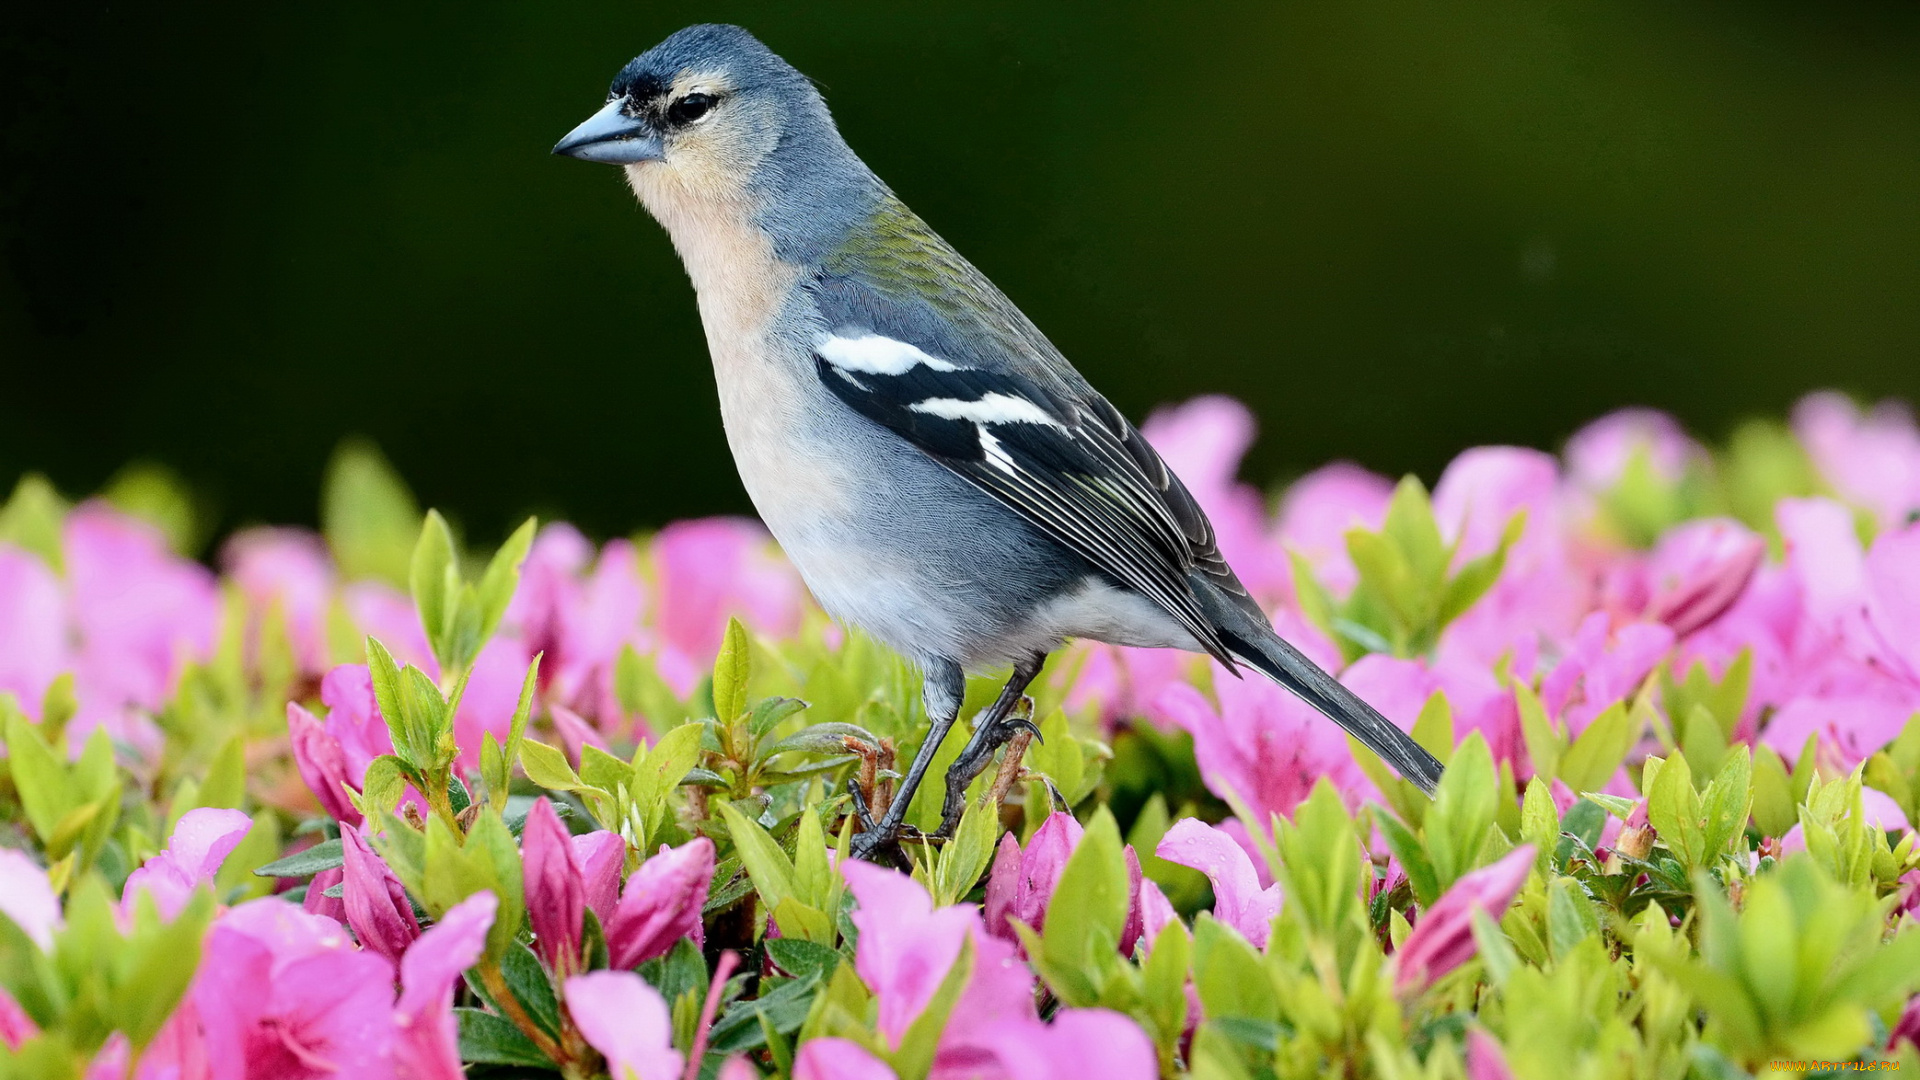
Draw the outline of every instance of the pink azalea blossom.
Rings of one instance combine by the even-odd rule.
[[[792,1080],[895,1080],[896,1075],[891,1068],[858,1043],[842,1038],[828,1037],[809,1040],[801,1045],[795,1056]]]
[[[629,877],[619,902],[604,925],[612,968],[630,969],[647,960],[664,955],[682,938],[691,937],[697,943],[705,943],[702,916],[714,870],[714,848],[710,839],[700,836],[676,849],[663,846],[658,854],[647,860]]]
[[[661,641],[659,671],[677,693],[686,694],[711,665],[729,617],[736,616],[759,632],[777,636],[790,634],[798,627],[803,600],[800,582],[789,564],[774,555],[769,537],[760,523],[745,518],[710,518],[676,522],[661,530],[652,551],[659,568],[659,609],[656,622]]]
[[[0,694],[11,693],[29,717],[37,718],[45,692],[57,676],[71,666],[67,606],[60,581],[38,556],[0,541]]]
[[[536,952],[549,969],[564,976],[578,970],[581,963],[582,927],[586,906],[584,877],[566,829],[547,798],[536,799],[526,818],[522,839],[526,904]]]
[[[605,1056],[614,1080],[679,1080],[685,1059],[672,1045],[673,1026],[667,1003],[659,992],[630,971],[608,970],[573,976],[565,980],[564,995],[570,1015],[588,1042]]]
[[[343,924],[347,924],[348,918],[344,901],[344,869],[339,867],[317,872],[310,881],[302,900],[302,907],[307,913],[325,916]],[[327,892],[339,886],[342,894],[328,897]]]
[[[1574,577],[1568,542],[1569,526],[1556,462],[1550,455],[1523,448],[1491,446],[1466,450],[1450,463],[1433,491],[1434,514],[1445,538],[1456,546],[1454,570],[1467,561],[1494,552],[1514,515],[1524,514],[1524,529],[1507,553],[1501,574],[1487,593],[1445,629],[1440,660],[1490,669],[1504,654],[1532,649],[1539,638],[1563,638],[1576,624],[1586,596]]]
[[[1264,948],[1282,904],[1282,893],[1278,883],[1261,889],[1253,863],[1243,848],[1224,832],[1196,819],[1184,818],[1174,823],[1157,846],[1156,854],[1165,860],[1203,872],[1214,886],[1214,917],[1239,932],[1257,948]]]
[[[1328,777],[1343,794],[1356,803],[1374,790],[1359,768],[1341,730],[1293,695],[1256,675],[1238,678],[1215,665],[1214,687],[1221,706],[1216,710],[1197,689],[1183,683],[1166,688],[1158,707],[1194,738],[1195,755],[1207,787],[1220,797],[1240,800],[1262,823],[1276,814],[1288,818],[1321,777]],[[1324,666],[1331,666],[1332,656],[1313,657]]]
[[[362,816],[349,797],[348,790],[360,792],[360,782],[349,779],[346,753],[340,740],[299,703],[290,701],[286,706],[292,756],[303,780],[318,799],[323,810],[343,825],[360,825]],[[365,764],[359,768],[363,779]]]
[[[566,979],[566,1009],[591,1045],[607,1057],[607,1067],[616,1080],[678,1080],[686,1061],[674,1046],[674,1020],[666,1009],[666,999],[629,970],[597,970]]]
[[[609,732],[622,731],[620,710],[613,692],[613,669],[621,650],[629,644],[644,648],[647,643],[640,622],[647,598],[636,551],[630,541],[618,540],[608,543],[595,560],[592,545],[570,526],[558,522],[542,529],[523,568],[522,583],[507,614],[507,624],[516,627],[529,652],[543,652],[542,677],[550,701],[574,709]]]
[[[1015,919],[1038,931],[1044,927],[1045,911],[1072,852],[1085,832],[1070,813],[1053,813],[1041,824],[1023,851],[1014,835],[1003,836],[990,872],[983,913],[988,931],[1009,941],[1019,941],[1011,925]]]
[[[0,1045],[9,1050],[18,1049],[20,1045],[39,1034],[39,1028],[18,1003],[6,990],[0,988]]]
[[[0,848],[0,913],[13,922],[24,934],[44,951],[52,948],[53,934],[63,926],[60,902],[52,890],[46,871],[25,852],[8,848]]]
[[[1711,625],[1737,602],[1763,561],[1767,549],[1761,536],[1732,519],[1700,519],[1684,523],[1664,534],[1648,557],[1621,559],[1604,582],[1602,603],[1618,616],[1665,624],[1680,638]]]
[[[364,947],[397,964],[410,947],[421,935],[421,930],[403,886],[381,858],[373,852],[355,827],[342,824],[341,831],[344,858],[342,902],[346,921]]]
[[[1634,622],[1614,630],[1605,612],[1595,612],[1584,618],[1568,650],[1542,682],[1542,700],[1549,712],[1561,718],[1573,735],[1583,731],[1591,720],[1612,705],[1628,698],[1673,646],[1674,632],[1664,625]]]
[[[1471,928],[1472,911],[1481,910],[1497,923],[1526,880],[1533,866],[1535,850],[1531,844],[1523,844],[1492,864],[1463,875],[1423,913],[1398,952],[1397,990],[1405,991],[1427,985],[1471,959],[1477,952]]]
[[[1277,537],[1287,550],[1305,559],[1322,585],[1339,596],[1348,592],[1359,579],[1347,551],[1346,534],[1356,528],[1377,532],[1384,520],[1394,487],[1391,480],[1350,463],[1336,462],[1308,474],[1290,486],[1281,502],[1276,530]]]
[[[854,967],[878,1000],[877,1030],[890,1046],[897,1046],[901,1036],[926,1007],[970,938],[974,949],[972,973],[943,1030],[936,1060],[936,1072],[979,1068],[992,1052],[992,1029],[999,1020],[1034,1017],[1031,973],[1009,943],[987,934],[976,909],[967,904],[935,909],[925,888],[905,875],[863,862],[848,859],[838,866],[859,906],[852,917],[860,932]]]
[[[575,860],[581,869],[584,900],[588,909],[593,911],[604,927],[612,915],[619,900],[626,850],[625,840],[618,833],[601,830],[569,838]]]
[[[1434,693],[1442,694],[1450,708],[1456,740],[1479,731],[1497,760],[1514,760],[1523,746],[1517,709],[1510,689],[1500,684],[1488,667],[1444,659],[1430,664],[1422,660],[1403,660],[1381,654],[1370,654],[1357,660],[1344,674],[1342,681],[1396,724],[1409,732]]]
[[[346,1076],[361,1080],[393,1080],[393,968],[381,955],[356,948],[338,922],[307,913],[280,898],[269,897],[244,903],[223,915],[209,931],[190,995],[203,1028],[212,1080],[314,1080]]]
[[[137,896],[144,893],[151,897],[162,919],[172,920],[200,885],[211,884],[220,867],[253,825],[251,819],[239,810],[202,808],[187,811],[175,825],[167,847],[130,874],[123,889],[122,912],[131,913]]]
[[[459,753],[456,766],[467,775],[478,771],[484,733],[492,733],[501,744],[506,743],[531,658],[524,645],[508,637],[496,635],[481,650],[475,661],[454,719],[454,734]]]
[[[1621,481],[1631,460],[1640,455],[1656,479],[1669,484],[1677,484],[1691,465],[1705,458],[1705,451],[1691,439],[1669,414],[1649,408],[1628,408],[1615,411],[1581,428],[1567,443],[1565,454],[1570,477],[1579,488],[1595,493],[1608,491]]]
[[[1795,407],[1792,418],[1793,429],[1825,480],[1848,501],[1871,510],[1882,526],[1901,526],[1920,505],[1920,433],[1907,406],[1888,400],[1865,412],[1841,394],[1828,392],[1809,395]]]
[[[330,653],[327,630],[328,611],[336,582],[332,563],[321,537],[306,530],[286,528],[256,528],[237,533],[224,546],[222,560],[228,577],[241,588],[257,638],[259,622],[276,607],[285,619],[288,634],[302,671],[315,676],[327,669]]]
[[[115,737],[148,751],[157,735],[146,715],[163,706],[186,663],[211,656],[221,614],[213,575],[203,567],[172,554],[158,529],[96,501],[77,507],[66,519],[62,545],[74,627],[80,640],[75,685],[81,708],[68,730],[76,745],[96,726],[104,724]]]
[[[1049,1023],[1023,1018],[1003,1020],[991,1029],[991,1040],[997,1060],[1009,1080],[1080,1080],[1085,1077],[1098,1077],[1102,1080],[1152,1080],[1159,1075],[1154,1045],[1134,1021],[1120,1013],[1098,1008],[1063,1008]]]
[[[1467,1080],[1514,1080],[1514,1075],[1507,1062],[1504,1050],[1498,1042],[1482,1028],[1474,1027],[1468,1031],[1466,1042]]]
[[[454,905],[409,947],[400,963],[401,991],[392,1013],[394,1030],[393,1051],[396,1080],[460,1080],[464,1075],[459,1053],[456,1017],[453,1012],[453,992],[464,971],[478,962],[497,911],[497,898],[490,892],[480,892]]]

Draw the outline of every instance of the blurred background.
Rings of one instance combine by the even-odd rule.
[[[673,252],[610,168],[551,158],[551,144],[595,108],[622,62],[690,21],[741,22],[820,83],[850,142],[905,200],[993,278],[1136,421],[1155,405],[1214,390],[1246,399],[1263,421],[1247,474],[1270,483],[1337,457],[1430,480],[1459,448],[1496,441],[1554,447],[1585,420],[1625,403],[1667,408],[1708,439],[1824,385],[1871,397],[1920,397],[1920,6],[1881,4],[1324,0],[1182,6],[1146,3],[514,3],[65,3],[14,6],[0,36],[0,486],[37,469],[71,494],[95,490],[128,460],[150,459],[182,474],[221,525],[314,521],[322,469],[345,434],[373,438],[420,495],[490,542],[528,512],[566,516],[599,536],[748,506],[727,458],[695,303]]]

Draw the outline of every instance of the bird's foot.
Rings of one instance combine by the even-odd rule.
[[[861,830],[850,839],[850,853],[853,858],[872,863],[891,866],[906,871],[911,871],[911,863],[901,846],[901,840],[920,837],[919,830],[905,824],[891,810],[876,822],[857,782],[850,779],[848,785],[856,820]]]
[[[1039,730],[1031,719],[1034,703],[1032,698],[1023,695],[1013,709],[1003,716],[985,719],[946,774],[946,791],[941,826],[933,837],[943,839],[952,836],[966,809],[966,791],[976,777],[985,770],[1000,747],[1006,745],[1009,749],[995,784],[995,800],[1004,795],[1006,788],[998,782],[1003,778],[1009,787],[1028,744],[1036,740],[1044,742]]]

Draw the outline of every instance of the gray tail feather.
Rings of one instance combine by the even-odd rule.
[[[1364,743],[1404,777],[1432,797],[1443,772],[1442,764],[1408,735],[1272,630],[1250,626],[1247,633],[1227,631],[1222,636],[1232,654],[1281,685]]]

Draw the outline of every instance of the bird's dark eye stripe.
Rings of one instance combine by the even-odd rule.
[[[668,120],[677,126],[694,122],[709,112],[717,100],[716,96],[708,93],[695,92],[688,94],[673,102],[667,110]]]

